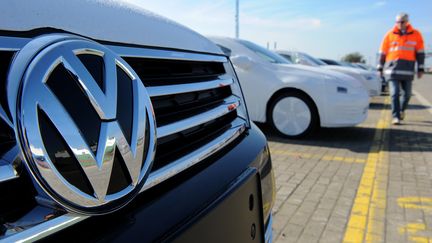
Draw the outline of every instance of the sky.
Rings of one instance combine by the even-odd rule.
[[[348,53],[357,52],[361,53],[368,63],[375,65],[376,55],[383,37],[387,31],[393,27],[396,15],[400,12],[407,12],[410,16],[410,21],[413,26],[422,32],[425,43],[426,49],[432,50],[432,0],[349,0],[343,1],[327,0],[240,0],[239,16],[240,22],[240,38],[254,42],[270,49],[287,50],[303,51],[317,57],[339,59]],[[127,0],[146,9],[173,20],[192,29],[205,36],[224,36],[235,37],[235,0],[173,0],[165,1],[143,0]],[[427,62],[427,66],[432,66],[432,56]]]

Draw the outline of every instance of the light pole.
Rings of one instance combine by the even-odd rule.
[[[235,36],[238,40],[239,36],[239,0],[236,0],[236,7],[235,22]]]

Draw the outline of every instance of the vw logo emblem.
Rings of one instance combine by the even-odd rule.
[[[109,213],[125,205],[137,195],[144,184],[150,170],[155,155],[156,135],[156,126],[150,98],[141,80],[127,62],[106,47],[87,39],[65,35],[37,38],[25,46],[18,54],[12,66],[27,62],[26,69],[22,71],[17,83],[21,82],[14,95],[8,97],[14,97],[15,129],[28,168],[44,192],[61,205],[70,211],[89,215]]]

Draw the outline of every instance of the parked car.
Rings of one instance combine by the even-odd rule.
[[[375,67],[362,63],[351,63],[354,65],[365,70],[366,70],[370,71],[374,73],[378,73],[378,71]],[[385,92],[387,89],[388,84],[387,83],[384,76],[382,76],[378,74],[378,75],[381,80],[381,92]]]
[[[376,68],[371,66],[364,63],[351,63],[357,67],[365,70],[377,72],[377,69]]]
[[[228,54],[235,68],[244,92],[251,120],[262,123],[267,122],[282,136],[294,138],[303,136],[311,132],[318,127],[333,127],[352,126],[364,121],[367,116],[369,101],[367,91],[359,81],[341,73],[314,67],[303,66],[293,64],[281,56],[249,41],[224,37],[209,37]]]
[[[241,89],[229,59],[214,43],[187,28],[123,1],[92,1],[42,0],[38,1],[9,0],[0,2],[0,95],[0,241],[8,242],[46,240],[57,242],[97,242],[101,241],[136,242],[172,241],[183,242],[270,242],[272,234],[271,210],[275,193],[271,160],[265,136],[249,119]]]
[[[352,77],[362,82],[364,86],[368,89],[369,96],[374,96],[379,95],[379,85],[375,74],[365,71],[360,71],[356,69],[351,67],[347,67],[336,65],[330,65],[319,59],[302,52],[292,51],[287,51],[279,50],[276,52],[285,58],[290,60],[294,63],[317,67],[320,67],[324,69],[337,71],[343,73]],[[337,64],[336,60],[333,64]]]
[[[375,71],[371,71],[362,69],[358,67],[353,64],[346,62],[337,61],[329,59],[319,59],[322,61],[332,68],[334,70],[338,70],[345,73],[357,73],[361,75],[365,81],[365,85],[368,87],[370,96],[376,96],[380,95],[381,91],[382,83],[382,77]]]

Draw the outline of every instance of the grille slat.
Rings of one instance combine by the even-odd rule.
[[[12,165],[12,163],[16,158],[18,154],[18,149],[16,145],[13,129],[13,125],[8,113],[7,112],[7,108],[6,81],[10,64],[15,53],[14,51],[0,51],[0,92],[1,96],[0,101],[0,183],[15,179],[19,177],[15,169]]]
[[[215,80],[198,83],[186,84],[170,85],[156,86],[148,87],[147,90],[151,98],[152,97],[170,95],[182,93],[186,93],[206,90],[223,87],[226,86],[233,84],[233,80],[231,79],[217,79]]]
[[[161,168],[150,173],[149,177],[146,181],[145,185],[141,190],[141,192],[146,190],[150,188],[191,167],[198,163],[204,159],[214,154],[234,140],[239,137],[246,128],[246,124],[244,120],[240,118],[237,118],[229,124],[231,128],[226,131],[211,141],[205,144],[201,147],[197,149],[192,153],[186,155],[176,160]]]
[[[0,119],[2,119],[9,127],[13,128],[13,124],[12,123],[9,119],[5,111],[1,105],[0,106]]]
[[[11,149],[8,152],[4,153],[0,159],[0,183],[14,179],[18,178],[19,176],[12,164],[17,158],[18,156],[18,148],[17,146],[13,144]]]
[[[0,183],[10,180],[18,178],[18,177],[15,170],[12,165],[11,165],[7,163],[1,164],[3,163],[0,159]]]
[[[196,92],[175,94],[166,96],[161,96],[152,98],[152,102],[155,113],[157,123],[159,127],[191,117],[210,110],[222,104],[226,98],[230,97],[232,94],[230,86],[226,86],[219,88]]]
[[[235,110],[239,106],[240,102],[238,98],[234,96],[230,96],[230,97],[224,100],[223,104],[213,109],[195,116],[175,122],[165,126],[159,127],[157,129],[158,138],[160,138],[168,136],[205,123],[218,118],[226,114]]]

